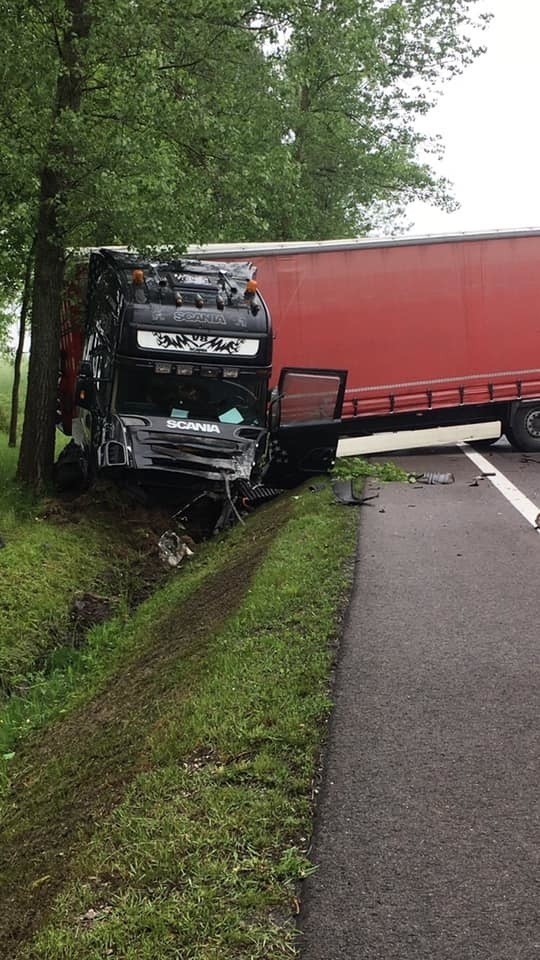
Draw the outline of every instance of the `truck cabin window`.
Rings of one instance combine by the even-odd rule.
[[[173,374],[160,374],[151,369],[122,368],[118,372],[116,388],[116,412],[120,415],[141,415],[171,418],[186,418],[236,424],[263,425],[265,413],[265,383],[251,381],[248,386],[241,379],[227,380],[193,376],[184,377]]]

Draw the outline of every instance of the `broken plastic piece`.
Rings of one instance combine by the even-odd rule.
[[[353,487],[353,482],[352,479],[338,480],[331,483],[335,498],[338,502],[347,505],[362,505],[379,497],[378,493],[367,497],[359,498],[354,494]]]
[[[172,567],[178,566],[184,558],[193,556],[194,552],[180,536],[173,531],[167,530],[161,537],[158,543],[160,558],[166,563]]]
[[[455,482],[455,476],[451,473],[431,473],[415,474],[413,473],[408,476],[408,483],[435,484],[450,484]]]
[[[474,477],[473,481],[468,485],[471,487],[475,487],[479,486],[479,481],[486,479],[490,477],[496,476],[496,472],[484,472]]]

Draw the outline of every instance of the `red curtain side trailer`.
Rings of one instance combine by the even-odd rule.
[[[359,436],[377,432],[500,421],[511,442],[522,449],[540,449],[540,229],[438,237],[223,246],[208,248],[224,257],[249,256],[257,266],[259,285],[272,313],[275,334],[273,368],[276,373],[284,366],[333,367],[348,370],[342,425],[343,436]]]

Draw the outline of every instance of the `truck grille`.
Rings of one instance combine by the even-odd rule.
[[[218,479],[224,474],[236,472],[239,462],[249,456],[249,451],[254,451],[255,444],[253,440],[238,441],[210,435],[198,436],[172,435],[160,431],[140,430],[133,436],[136,458],[140,464],[143,457],[147,467],[187,473],[193,476],[200,474],[213,479]]]

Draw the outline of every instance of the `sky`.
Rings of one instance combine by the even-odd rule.
[[[422,131],[441,135],[446,150],[443,159],[431,165],[454,184],[453,193],[460,204],[459,211],[449,214],[422,203],[411,204],[406,213],[411,235],[540,226],[540,0],[481,0],[480,9],[494,13],[493,20],[481,37],[481,42],[489,49],[459,76],[450,82],[438,104],[418,125]]]

